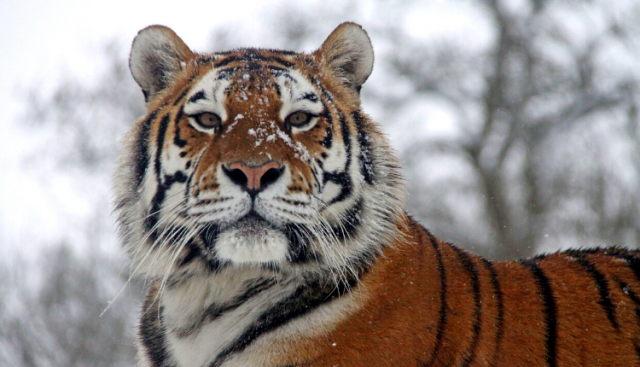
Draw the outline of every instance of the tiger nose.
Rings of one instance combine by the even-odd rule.
[[[245,189],[253,196],[278,180],[284,171],[284,167],[275,162],[271,161],[262,165],[256,166],[251,165],[251,166],[241,162],[236,162],[228,165],[228,168],[222,165],[223,171],[231,180],[231,181]]]

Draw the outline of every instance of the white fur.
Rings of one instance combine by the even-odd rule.
[[[280,112],[280,118],[284,121],[286,117],[295,112],[300,111],[308,112],[314,114],[320,114],[324,108],[320,100],[319,91],[297,70],[292,70],[288,72],[291,79],[284,76],[279,76],[276,80],[281,89],[281,98],[282,106]],[[295,133],[307,131],[314,127],[318,119],[316,116],[308,125],[300,127],[292,127],[292,132]],[[318,100],[314,102],[307,99],[301,98],[306,94],[313,94],[317,96]]]
[[[266,274],[262,271],[254,268],[244,268],[224,272],[215,276],[195,278],[181,286],[166,290],[162,296],[163,316],[163,323],[166,329],[166,340],[173,357],[180,367],[205,367],[215,359],[217,355],[237,339],[265,310],[293,293],[301,281],[299,277],[293,276],[280,279],[278,284],[264,291],[238,308],[205,325],[197,332],[185,338],[177,336],[177,330],[191,325],[195,317],[212,304],[228,302],[244,290],[242,286],[248,279],[256,279]],[[271,332],[264,334],[243,352],[234,355],[221,366],[226,367],[252,367],[267,366],[269,358],[278,353],[271,347],[281,341],[292,341],[326,334],[338,323],[360,308],[368,297],[365,289],[360,290],[318,307],[311,313],[302,316]],[[150,365],[146,360],[141,359],[141,367]]]
[[[292,293],[295,288],[295,284],[284,283],[266,290],[234,310],[226,313],[219,318],[205,325],[197,332],[185,338],[178,337],[175,331],[190,324],[193,318],[199,314],[214,302],[223,303],[230,300],[243,291],[243,285],[245,281],[259,276],[262,272],[248,268],[244,270],[225,272],[219,275],[206,278],[198,278],[180,287],[166,291],[163,296],[162,303],[164,310],[163,314],[167,331],[167,341],[174,357],[181,367],[199,367],[208,365],[223,349],[235,341],[258,316],[274,303]]]
[[[286,260],[288,249],[288,241],[281,231],[277,231],[269,228],[261,228],[258,232],[247,235],[247,231],[242,228],[233,228],[220,234],[216,245],[217,255],[222,259],[232,261],[237,264],[270,262],[282,262]]]
[[[219,116],[224,124],[228,117],[224,102],[226,101],[224,90],[230,83],[227,79],[216,80],[217,70],[213,70],[208,73],[192,88],[190,93],[187,97],[187,102],[184,106],[184,112],[187,116],[205,112],[213,113]],[[207,129],[197,124],[193,118],[189,118],[190,124],[199,131],[209,134],[213,134],[213,129]],[[206,99],[201,99],[195,102],[188,102],[191,97],[200,91],[204,92]]]
[[[272,347],[283,341],[295,341],[307,338],[311,338],[328,334],[334,327],[360,309],[365,303],[368,296],[366,290],[360,288],[358,291],[317,307],[313,312],[295,319],[275,330],[262,336],[251,345],[242,353],[237,354],[224,363],[221,367],[273,367],[270,358],[277,358],[278,354],[286,351],[279,350]],[[330,339],[326,343],[333,343]],[[320,337],[319,341],[324,340]],[[295,348],[295,344],[291,346]]]

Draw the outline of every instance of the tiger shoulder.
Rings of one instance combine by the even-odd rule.
[[[513,262],[494,263],[437,239],[407,214],[404,187],[398,161],[378,125],[362,110],[359,91],[373,70],[374,53],[367,33],[356,23],[342,23],[313,54],[251,47],[207,54],[194,53],[170,28],[155,25],[141,30],[132,44],[129,67],[145,98],[147,112],[125,136],[115,177],[116,208],[121,239],[132,263],[133,272],[150,284],[137,329],[138,360],[141,367],[472,366],[627,366],[640,364],[640,262],[637,252],[616,248],[566,251]]]

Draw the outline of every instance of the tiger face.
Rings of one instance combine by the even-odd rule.
[[[396,226],[393,219],[402,207],[402,186],[387,142],[373,122],[360,109],[359,90],[373,68],[373,52],[368,36],[357,24],[345,23],[333,32],[318,51],[308,54],[262,49],[240,49],[223,53],[195,54],[167,27],[153,26],[142,30],[134,41],[129,65],[147,100],[148,113],[136,123],[125,139],[116,177],[116,200],[122,237],[136,269],[153,278],[168,277],[172,280],[234,268],[248,268],[279,272],[329,270],[339,273],[356,273],[379,253]]]

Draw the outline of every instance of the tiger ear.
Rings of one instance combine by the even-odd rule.
[[[153,25],[141,30],[133,41],[129,62],[130,70],[134,79],[141,88],[145,96],[147,102],[156,94],[165,88],[175,78],[175,73],[182,69],[181,63],[185,62],[193,57],[193,53],[183,41],[178,37],[174,31],[167,27],[158,25]]]
[[[350,22],[346,22],[339,25],[328,37],[324,42],[319,51],[326,63],[336,76],[343,79],[349,87],[359,92],[361,86],[367,79],[372,72],[374,57],[373,48],[370,39],[365,31],[360,25]]]

